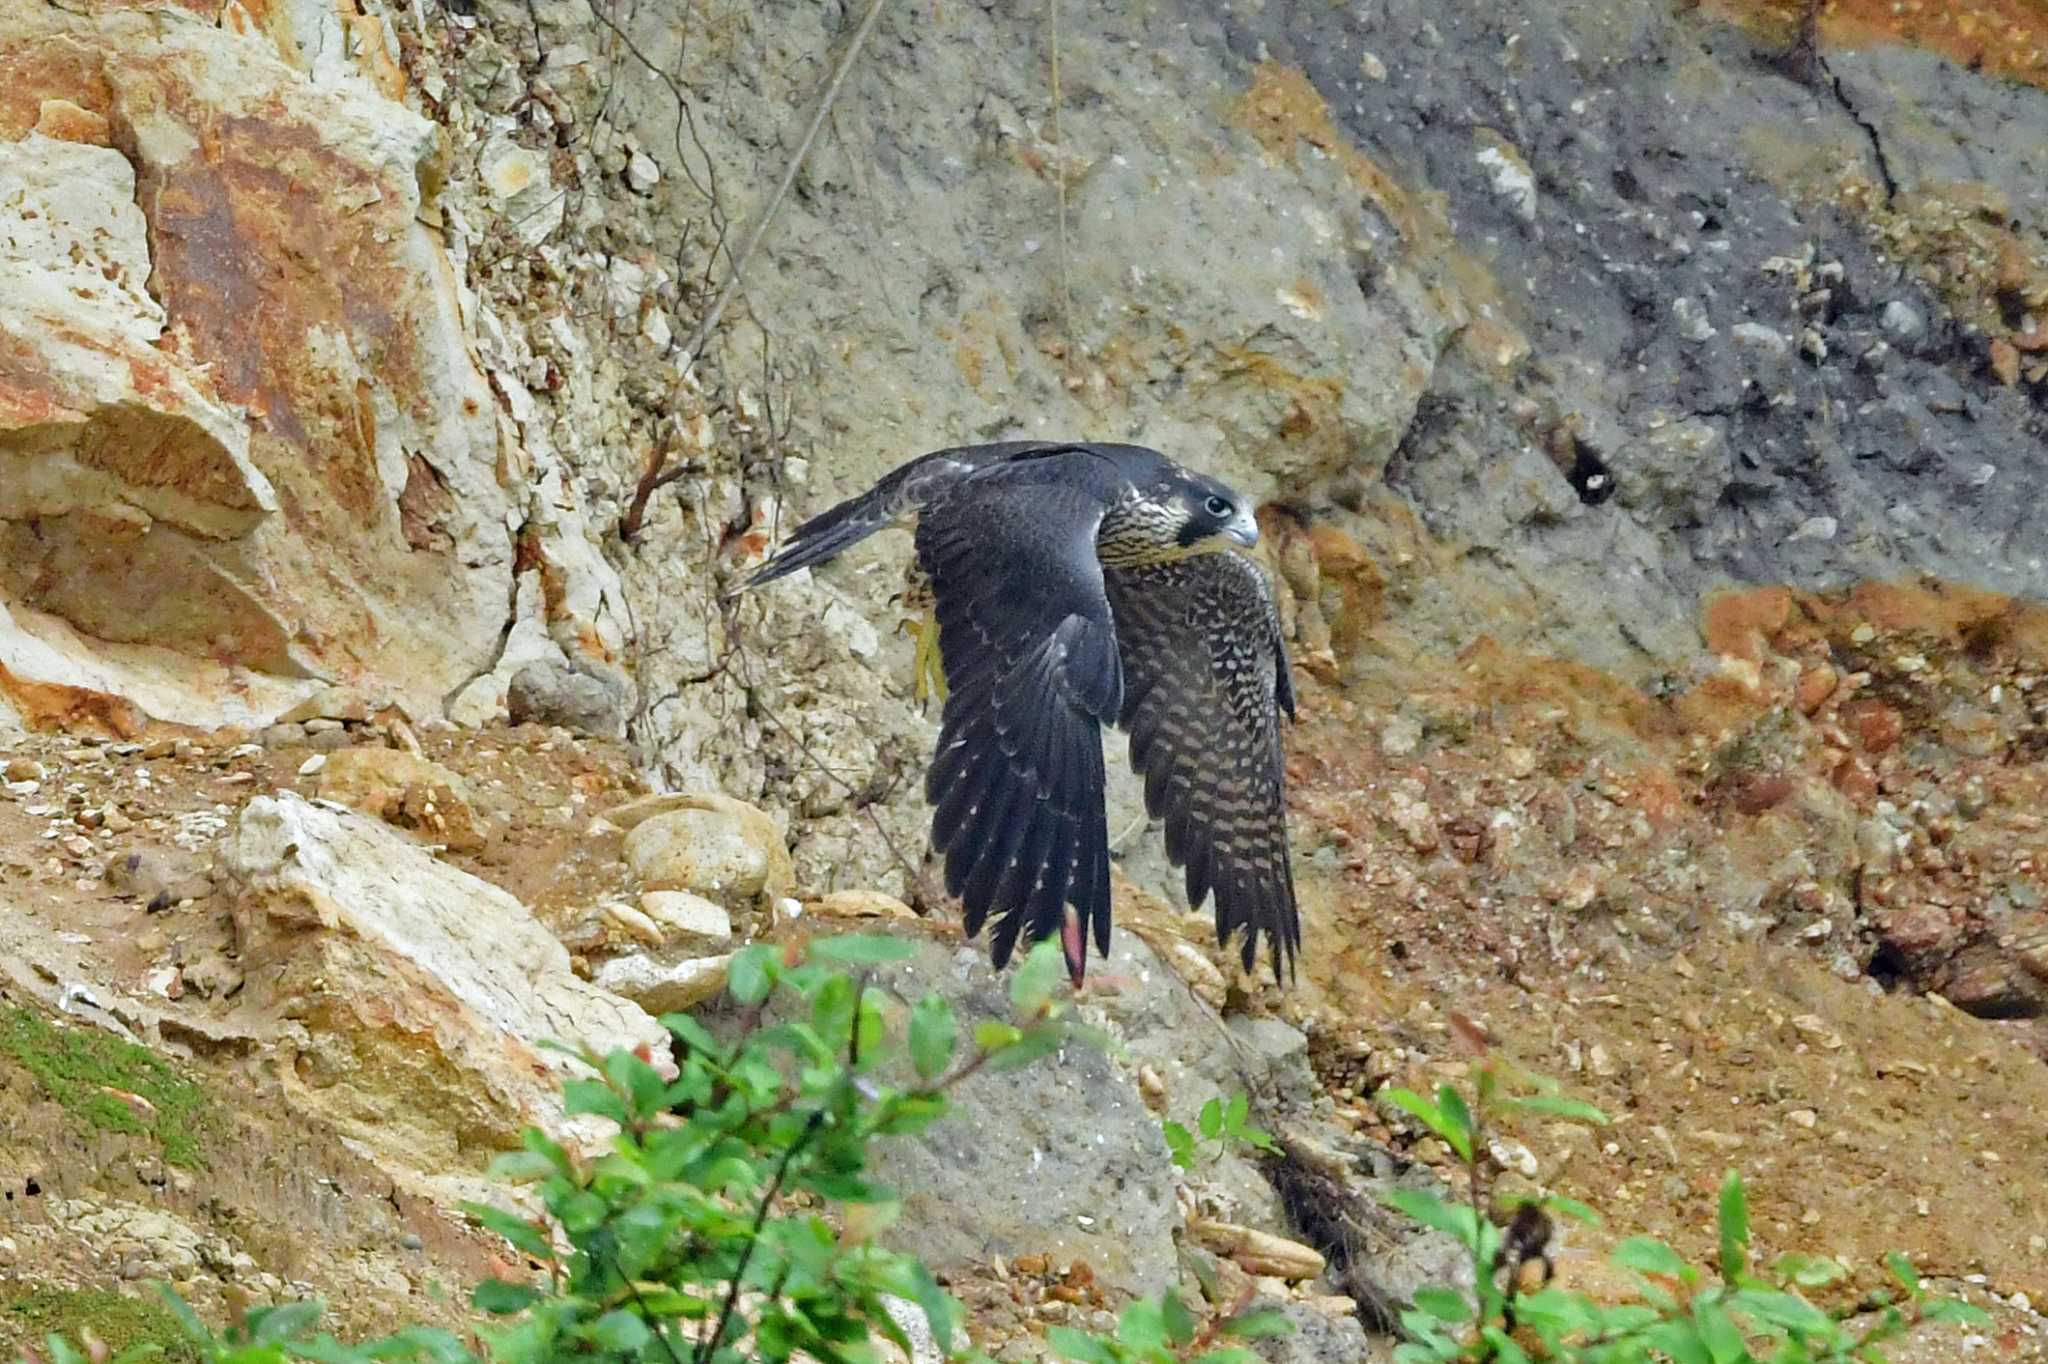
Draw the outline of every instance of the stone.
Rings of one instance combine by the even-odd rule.
[[[532,1121],[586,1144],[601,1136],[601,1125],[563,1117],[558,1085],[575,1065],[538,1044],[547,1039],[598,1050],[641,1048],[665,1065],[668,1035],[641,1007],[577,978],[563,946],[512,895],[438,860],[404,836],[368,816],[316,806],[291,793],[254,797],[236,816],[222,843],[221,863],[235,894],[233,916],[246,982],[237,1004],[278,1018],[284,1063],[274,1070],[294,1111],[331,1123],[391,1170],[419,1178],[481,1168],[495,1152],[516,1145],[521,1126]]]
[[[727,955],[667,962],[646,954],[634,953],[612,957],[598,966],[591,979],[596,987],[631,1000],[654,1015],[691,1010],[724,992],[731,958]]]
[[[141,902],[152,911],[161,911],[188,900],[201,900],[212,894],[214,887],[204,859],[196,853],[173,847],[118,851],[109,857],[103,876],[116,895]]]
[[[1189,1221],[1188,1232],[1195,1242],[1214,1253],[1231,1259],[1249,1273],[1293,1280],[1309,1279],[1320,1275],[1326,1267],[1326,1258],[1313,1248],[1296,1241],[1252,1228],[1206,1218],[1194,1218]]]
[[[647,889],[688,889],[723,901],[735,895],[743,899],[760,893],[778,899],[794,892],[795,878],[781,830],[773,819],[756,807],[714,791],[649,795],[604,811],[606,822],[626,831],[626,856]],[[725,859],[723,868],[701,861],[689,851],[698,837],[704,838],[703,857]],[[753,888],[719,892],[707,883],[729,878],[733,885]],[[696,818],[647,830],[648,824],[686,814]]]
[[[395,748],[353,747],[331,752],[315,770],[318,795],[416,833],[421,839],[459,851],[474,851],[486,845],[489,835],[488,825],[479,814],[464,780],[442,765]]]
[[[1269,1364],[1333,1364],[1337,1361],[1365,1361],[1375,1357],[1368,1337],[1354,1312],[1341,1306],[1350,1299],[1316,1299],[1293,1301],[1275,1297],[1261,1297],[1248,1306],[1251,1311],[1275,1310],[1292,1324],[1293,1331],[1252,1342],[1257,1354]]]
[[[733,934],[731,919],[725,907],[688,891],[644,891],[639,900],[641,911],[664,932],[665,942],[693,948],[718,947],[730,942]]]
[[[648,888],[686,890],[736,903],[750,900],[762,891],[768,874],[768,853],[740,819],[727,811],[695,809],[657,815],[642,822],[625,836],[626,857],[642,884]]]
[[[1886,335],[1896,342],[1904,343],[1918,339],[1926,330],[1926,320],[1920,311],[1905,301],[1895,299],[1886,303],[1881,311],[1880,324]]]
[[[1059,1266],[1084,1258],[1105,1290],[1119,1294],[1151,1294],[1176,1281],[1174,1170],[1156,1119],[1128,1075],[1093,1046],[1071,1046],[1024,1070],[974,1075],[952,1090],[950,1114],[918,1137],[886,1142],[875,1150],[874,1178],[903,1193],[902,1216],[881,1238],[890,1245],[917,1252],[938,1273],[963,1272],[997,1254],[1009,1260],[1034,1253]],[[953,948],[911,936],[915,951],[909,960],[877,967],[872,979],[897,1011],[934,992],[952,1004],[964,1035],[982,1018],[1009,1016],[1005,978],[992,972],[979,945]]]
[[[851,889],[830,892],[806,907],[817,913],[830,917],[863,918],[914,919],[918,917],[913,909],[897,897],[875,890]]]
[[[511,722],[559,725],[581,733],[618,738],[622,733],[631,698],[629,686],[620,677],[574,667],[564,660],[544,658],[521,667],[510,679],[507,691],[507,707]]]

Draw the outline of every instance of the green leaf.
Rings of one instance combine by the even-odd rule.
[[[1779,1257],[1771,1266],[1771,1272],[1777,1280],[1803,1287],[1821,1287],[1845,1277],[1846,1269],[1840,1262],[1828,1257],[1818,1257],[1795,1253],[1790,1253]]]
[[[1192,1170],[1195,1162],[1195,1139],[1185,1126],[1170,1120],[1164,1120],[1161,1124],[1162,1134],[1168,1146],[1174,1164],[1185,1170]]]
[[[1731,1169],[1726,1173],[1719,1198],[1719,1256],[1722,1279],[1732,1284],[1747,1272],[1750,1229],[1745,1190],[1738,1172]]]
[[[504,1315],[522,1311],[540,1298],[541,1294],[531,1286],[497,1279],[487,1279],[478,1283],[471,1296],[471,1304],[479,1310],[497,1315]]]
[[[1992,1317],[1982,1309],[1958,1298],[1932,1298],[1924,1304],[1922,1314],[1925,1320],[1981,1327],[1991,1325]]]
[[[564,1109],[569,1116],[592,1115],[607,1118],[622,1124],[629,1120],[624,1099],[605,1082],[591,1079],[570,1079],[563,1084]]]
[[[484,1227],[498,1234],[516,1248],[536,1259],[544,1260],[552,1258],[554,1252],[537,1229],[521,1217],[486,1205],[471,1202],[462,1204],[462,1209]]]
[[[1447,1141],[1447,1123],[1444,1115],[1436,1104],[1413,1091],[1402,1088],[1391,1088],[1380,1091],[1381,1096],[1388,1102],[1419,1120],[1430,1132]]]
[[[1244,1092],[1240,1091],[1231,1098],[1225,1106],[1223,1120],[1224,1131],[1233,1134],[1242,1133],[1249,1114],[1249,1096]]]
[[[1482,1330],[1482,1337],[1492,1349],[1492,1358],[1503,1364],[1530,1364],[1529,1357],[1520,1345],[1498,1327],[1488,1326]]]
[[[1221,1098],[1211,1097],[1202,1107],[1198,1116],[1198,1127],[1203,1138],[1209,1140],[1215,1140],[1221,1137],[1224,1125],[1224,1110]]]
[[[907,959],[914,951],[914,945],[907,940],[876,934],[851,934],[814,940],[810,943],[809,954],[813,960],[844,966],[870,966],[886,964]]]
[[[1716,1364],[1711,1351],[1701,1339],[1693,1322],[1682,1318],[1660,1322],[1643,1333],[1645,1343],[1669,1356],[1675,1364]]]
[[[1119,1354],[1110,1346],[1091,1333],[1064,1326],[1052,1326],[1047,1330],[1046,1339],[1055,1355],[1074,1364],[1122,1364]]]
[[[155,1287],[166,1306],[187,1336],[196,1343],[206,1347],[213,1342],[213,1334],[186,1301],[166,1283],[158,1282]]]
[[[755,1005],[765,999],[772,988],[779,961],[777,949],[765,944],[754,944],[733,955],[728,970],[728,991],[735,1000],[743,1005]]]
[[[654,1339],[647,1323],[634,1313],[623,1309],[617,1309],[606,1313],[591,1326],[591,1339],[604,1348],[630,1354],[637,1353]]]
[[[1922,1292],[1921,1282],[1909,1259],[1897,1250],[1885,1253],[1884,1263],[1893,1276],[1902,1286],[1910,1297],[1918,1298]]]
[[[547,1157],[531,1151],[504,1152],[493,1159],[487,1168],[487,1177],[496,1182],[519,1185],[532,1183],[557,1173],[554,1166]]]
[[[1116,1333],[1118,1343],[1130,1349],[1143,1352],[1161,1349],[1166,1345],[1166,1332],[1160,1303],[1143,1299],[1129,1303],[1119,1315]]]
[[[1437,1100],[1445,1122],[1445,1130],[1441,1135],[1463,1161],[1469,1164],[1473,1158],[1474,1151],[1473,1142],[1476,1129],[1470,1112],[1463,1097],[1451,1086],[1447,1084],[1439,1087]]]
[[[914,1067],[922,1080],[931,1081],[940,1076],[949,1065],[957,1040],[957,1024],[951,1006],[935,993],[928,993],[912,1010],[909,1023],[909,1047]]]
[[[1068,1041],[1068,1030],[1056,1023],[1040,1023],[1022,1032],[1015,1042],[1005,1047],[990,1058],[989,1065],[994,1070],[1005,1071],[1018,1069],[1062,1048]]]
[[[1694,1323],[1702,1343],[1706,1346],[1714,1364],[1736,1364],[1747,1357],[1743,1335],[1722,1306],[1704,1294],[1693,1301]]]
[[[1631,1269],[1644,1273],[1683,1278],[1689,1273],[1688,1266],[1676,1252],[1653,1237],[1639,1235],[1628,1238],[1617,1245],[1610,1256],[1612,1263],[1622,1268]]]
[[[1281,1311],[1273,1309],[1261,1309],[1241,1313],[1228,1318],[1219,1323],[1219,1329],[1222,1333],[1241,1339],[1257,1339],[1288,1335],[1296,1330],[1295,1324]]]
[[[975,1025],[972,1036],[976,1047],[984,1053],[998,1053],[1016,1044],[1024,1035],[1019,1029],[1008,1023],[999,1020],[985,1019]]]
[[[1396,1188],[1385,1195],[1385,1202],[1423,1224],[1451,1234],[1469,1249],[1474,1249],[1477,1237],[1474,1214],[1469,1206],[1448,1204],[1436,1195],[1422,1190]]]
[[[1506,1101],[1506,1106],[1519,1111],[1558,1117],[1594,1125],[1606,1125],[1610,1120],[1603,1111],[1590,1103],[1557,1095],[1539,1094],[1514,1098]]]
[[[1459,1323],[1471,1319],[1472,1309],[1462,1294],[1447,1288],[1431,1287],[1417,1290],[1414,1295],[1414,1306],[1437,1320],[1449,1323]]]
[[[1035,1016],[1049,1003],[1064,970],[1064,962],[1058,944],[1049,938],[1034,945],[1010,981],[1009,996],[1016,1017],[1023,1018]]]
[[[1175,1292],[1170,1289],[1164,1292],[1160,1301],[1162,1322],[1168,1341],[1175,1347],[1184,1346],[1194,1339],[1196,1324],[1192,1315]]]
[[[1560,1214],[1589,1226],[1600,1226],[1602,1220],[1595,1210],[1581,1201],[1558,1195],[1548,1195],[1540,1200],[1540,1206],[1546,1210]]]

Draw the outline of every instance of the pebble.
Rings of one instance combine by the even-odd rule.
[[[316,753],[309,757],[298,767],[297,772],[299,776],[310,776],[316,774],[326,765],[327,755],[323,753]]]
[[[1918,310],[1902,300],[1892,300],[1885,305],[1880,316],[1880,325],[1887,335],[1897,342],[1915,339],[1924,333],[1926,326],[1925,320]]]
[[[5,779],[11,783],[27,783],[40,782],[47,773],[41,764],[30,759],[17,757],[8,761],[4,770]]]

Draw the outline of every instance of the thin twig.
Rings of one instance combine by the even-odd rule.
[[[887,0],[872,0],[828,80],[819,105],[784,172],[782,178],[731,260],[729,275],[712,304],[684,343],[681,367],[687,372],[743,281],[745,268],[800,172],[861,49],[879,17]]]
[[[1057,284],[1066,343],[1066,357],[1070,366],[1074,359],[1075,339],[1070,288],[1067,172],[1065,152],[1061,129],[1060,0],[1048,0],[1050,36],[1050,115],[1049,124],[1053,149],[1052,162],[1056,187],[1058,226]]]

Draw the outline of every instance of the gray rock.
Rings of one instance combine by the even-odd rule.
[[[1905,301],[1895,299],[1885,304],[1880,317],[1881,326],[1887,335],[1896,341],[1904,342],[1916,339],[1926,331],[1926,321],[1920,311]]]
[[[1269,1364],[1358,1364],[1376,1357],[1373,1341],[1355,1318],[1333,1316],[1301,1302],[1261,1299],[1252,1303],[1252,1310],[1277,1310],[1296,1328],[1290,1334],[1261,1339],[1256,1346],[1258,1355]]]
[[[557,724],[579,732],[607,737],[622,735],[630,698],[629,689],[617,678],[575,668],[558,659],[542,658],[526,665],[513,675],[507,689],[507,705],[512,723]]]
[[[1151,1294],[1176,1281],[1174,1170],[1156,1118],[1148,1111],[1133,1081],[1109,1058],[1091,1047],[1075,1046],[1019,1072],[977,1074],[953,1092],[953,1112],[922,1138],[886,1143],[878,1152],[875,1175],[904,1194],[903,1215],[888,1235],[895,1245],[916,1251],[938,1272],[986,1262],[991,1255],[1046,1254],[1055,1266],[1086,1258],[1100,1281],[1118,1293]],[[1007,1016],[1006,979],[991,972],[981,944],[952,948],[921,942],[913,959],[878,971],[875,981],[907,1005],[931,990],[950,1001],[966,1029],[974,1019]]]
[[[731,903],[744,902],[759,894],[768,879],[770,851],[742,819],[730,811],[711,809],[682,809],[652,816],[638,823],[625,838],[625,854],[641,884],[648,889],[686,891]]]

